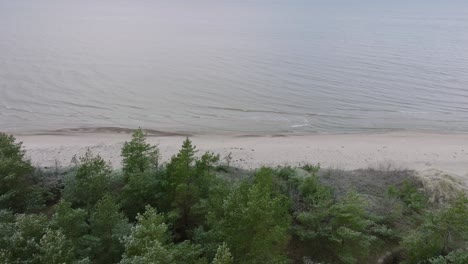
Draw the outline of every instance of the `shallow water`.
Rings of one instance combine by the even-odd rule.
[[[290,0],[198,1],[90,0],[0,0],[0,131],[17,132],[47,131],[66,128],[120,127],[131,128],[139,126],[164,131],[215,133],[302,133],[307,132],[340,133],[397,130],[424,130],[468,132],[468,2],[453,0],[397,0],[393,1],[367,0]]]

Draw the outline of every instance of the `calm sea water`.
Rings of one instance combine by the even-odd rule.
[[[446,0],[321,0],[232,0],[148,1],[140,0],[0,0],[0,131],[17,132],[46,131],[67,128],[117,127],[130,128],[140,126],[157,130],[214,133],[230,132],[243,133],[302,133],[306,132],[339,133],[399,130],[468,131],[468,1]]]

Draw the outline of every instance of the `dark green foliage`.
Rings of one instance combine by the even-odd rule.
[[[312,175],[316,175],[320,169],[320,164],[315,165],[311,164],[307,164],[303,166],[302,165],[302,169],[303,169],[308,172],[312,174]]]
[[[25,160],[21,142],[16,142],[15,137],[1,133],[0,134],[0,209],[8,209],[17,212],[24,212],[29,210],[40,209],[44,203],[43,190],[38,186],[34,186],[33,175],[33,168],[29,161]]]
[[[228,182],[218,179],[213,182],[209,191],[209,197],[198,204],[192,209],[198,212],[206,212],[205,222],[196,229],[195,228],[193,240],[203,246],[205,253],[208,259],[213,259],[215,256],[222,239],[221,238],[220,230],[212,228],[214,223],[216,223],[219,216],[223,215],[224,209],[224,201],[232,189],[232,185],[226,184]]]
[[[160,204],[161,200],[165,198],[163,189],[163,183],[162,181],[165,175],[163,171],[157,171],[149,170],[144,172],[131,174],[131,177],[127,178],[126,182],[119,197],[120,203],[124,212],[128,218],[133,220],[138,213],[144,212],[146,205],[157,206]]]
[[[141,173],[153,168],[157,168],[158,164],[159,156],[159,151],[156,146],[153,146],[147,143],[145,135],[141,128],[139,128],[133,133],[131,142],[125,142],[122,151],[121,156],[123,157],[122,164],[123,165],[122,169],[126,177],[131,177],[129,176],[135,173]]]
[[[46,230],[48,221],[44,215],[26,214],[19,214],[15,216],[15,220],[6,230],[2,230],[2,240],[5,240],[5,248],[1,249],[3,252],[3,258],[7,260],[5,263],[13,263],[32,262],[33,258],[39,253],[40,241]]]
[[[299,187],[300,193],[300,200],[296,206],[298,207],[296,217],[297,224],[294,226],[295,234],[312,248],[311,253],[319,260],[331,261],[335,263],[359,263],[366,259],[372,246],[377,240],[377,235],[388,235],[392,232],[383,225],[377,225],[372,219],[366,209],[366,201],[355,192],[351,192],[346,196],[336,202],[333,197],[332,190],[322,185],[317,176],[313,175],[304,179]]]
[[[124,248],[120,240],[123,237],[129,233],[130,229],[128,222],[120,211],[118,206],[115,202],[113,198],[109,196],[105,196],[97,203],[90,218],[90,234],[98,239],[98,245],[93,250],[93,258],[96,263],[115,263],[119,261],[123,252]]]
[[[89,149],[84,156],[80,157],[78,161],[76,161],[76,170],[73,178],[69,179],[65,187],[64,197],[67,201],[71,201],[75,206],[83,206],[89,209],[90,208],[105,195],[109,192],[110,188],[109,184],[111,171],[110,165],[98,155],[94,156]]]
[[[467,223],[468,215],[468,200],[466,196],[462,194],[445,208],[442,209],[438,212],[427,212],[421,225],[416,229],[408,233],[403,239],[402,243],[410,263],[414,263],[436,257],[439,255],[448,254],[450,251],[466,247],[468,239],[468,227]]]
[[[206,259],[202,256],[203,252],[203,248],[199,245],[193,243],[187,240],[180,243],[174,244],[172,249],[174,257],[174,263],[181,264],[206,264],[208,263]]]
[[[164,217],[156,212],[155,208],[147,207],[146,212],[137,216],[137,224],[133,227],[130,235],[124,238],[125,248],[125,252],[121,264],[140,263],[172,263],[176,264],[191,263],[204,263],[204,260],[200,257],[201,253],[201,249],[187,241],[176,245],[171,242],[168,227],[164,222]]]
[[[71,239],[75,244],[79,244],[79,240],[88,233],[87,212],[83,209],[79,208],[77,209],[73,209],[70,202],[62,201],[55,207],[55,212],[52,218],[51,225],[56,229],[61,229],[68,239]]]
[[[300,237],[301,240],[310,241],[318,241],[320,245],[322,240],[327,238],[331,231],[331,225],[328,224],[332,217],[331,212],[331,208],[334,204],[332,193],[330,189],[320,184],[316,176],[311,176],[311,177],[304,179],[302,183],[299,187],[301,199],[297,205],[298,209],[296,211],[297,213],[296,218],[298,223],[295,227],[296,234]]]
[[[61,264],[121,263],[126,264],[166,263],[171,264],[223,264],[242,263],[253,264],[276,263],[374,263],[388,251],[395,252],[394,259],[408,263],[455,264],[467,263],[468,229],[468,200],[464,194],[447,204],[432,204],[413,179],[403,182],[409,172],[397,173],[398,181],[390,180],[384,185],[372,184],[380,172],[374,171],[364,184],[346,184],[359,182],[361,172],[337,175],[319,173],[320,165],[308,165],[298,168],[288,166],[251,171],[219,165],[219,156],[209,152],[199,155],[189,138],[185,140],[179,152],[166,164],[158,164],[159,154],[157,148],[147,143],[144,134],[140,128],[134,133],[131,141],[124,144],[122,151],[122,172],[112,172],[109,164],[89,151],[76,162],[76,166],[64,172],[68,176],[62,190],[62,183],[52,184],[48,191],[56,195],[46,208],[42,207],[46,194],[43,183],[36,176],[42,175],[26,161],[21,146],[13,137],[0,134],[0,263]],[[357,186],[360,193],[349,190]],[[387,173],[385,179],[393,177],[391,173]]]
[[[55,213],[52,218],[51,227],[56,230],[61,230],[61,232],[74,246],[74,253],[77,257],[93,259],[93,263],[115,263],[120,260],[123,250],[123,246],[120,239],[130,232],[130,227],[127,221],[119,210],[118,206],[110,196],[106,195],[96,203],[89,216],[87,210],[79,208],[75,209],[71,207],[71,202],[61,201],[56,207]]]
[[[429,264],[464,264],[468,263],[468,249],[464,250],[459,250],[451,252],[448,255],[444,256],[440,256],[433,258],[432,257],[429,261],[428,260]]]
[[[211,215],[211,223],[215,232],[219,240],[226,242],[233,256],[236,263],[286,263],[285,249],[289,240],[288,233],[291,219],[288,213],[289,204],[287,198],[281,194],[274,192],[272,170],[268,169],[262,169],[256,174],[253,185],[246,182],[244,182],[230,193],[224,202],[222,214],[218,216]]]
[[[124,185],[119,200],[123,210],[129,219],[134,219],[137,214],[144,212],[145,205],[157,206],[160,198],[166,196],[163,189],[164,171],[158,169],[159,150],[154,146],[147,143],[145,135],[140,128],[133,133],[131,142],[125,142],[122,151],[122,162],[124,177]]]
[[[376,241],[376,237],[372,233],[371,227],[376,224],[369,219],[368,214],[365,209],[365,200],[356,193],[352,192],[349,195],[331,207],[331,212],[333,217],[330,222],[332,229],[331,235],[328,239],[334,242],[339,259],[344,263],[358,263],[363,260],[368,256],[372,243]]]
[[[24,201],[24,194],[27,184],[27,174],[32,173],[33,169],[30,162],[24,160],[24,153],[21,142],[17,143],[14,141],[16,140],[12,135],[8,136],[4,134],[0,134],[0,208],[7,209],[17,207]]]
[[[14,231],[14,225],[15,219],[14,215],[10,212],[5,210],[0,210],[0,252],[5,249],[9,247],[10,242],[9,240]],[[1,261],[1,256],[0,259]]]
[[[172,157],[171,161],[167,166],[167,196],[170,200],[168,202],[171,206],[170,215],[177,240],[184,240],[191,237],[194,229],[203,222],[206,213],[200,208],[200,203],[207,198],[210,191],[210,187],[215,178],[213,172],[214,166],[219,160],[219,156],[208,152],[204,154],[198,159],[195,155],[197,152],[196,147],[192,145],[192,142],[187,138],[183,143],[182,147],[178,154]],[[193,208],[197,208],[202,210],[193,210]]]
[[[418,183],[414,181],[412,182],[405,180],[398,186],[393,185],[388,188],[386,195],[381,206],[380,217],[383,223],[396,231],[393,234],[392,241],[394,242],[401,241],[402,237],[407,235],[409,232],[414,231],[415,226],[421,225],[424,221],[425,214],[429,211],[431,211],[430,205],[427,196],[417,186]]]
[[[388,195],[391,197],[395,197],[400,199],[404,203],[408,210],[407,211],[420,213],[427,205],[428,202],[427,197],[412,184],[405,180],[402,187],[398,188],[395,186],[391,186],[388,191]]]
[[[0,263],[26,263],[41,264],[45,263],[58,264],[69,263],[78,264],[83,264],[88,263],[86,259],[77,260],[73,243],[65,235],[61,229],[54,229],[53,225],[50,225],[46,216],[33,214],[18,214],[13,217],[4,213],[0,221],[1,225],[0,234]]]
[[[91,253],[91,245],[89,244],[87,239],[89,232],[88,215],[86,210],[80,208],[74,209],[71,207],[71,203],[62,200],[55,208],[55,212],[52,218],[51,225],[52,229],[60,229],[67,239],[71,241],[74,245],[75,255],[84,258],[89,257]]]

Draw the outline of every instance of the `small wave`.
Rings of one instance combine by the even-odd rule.
[[[399,111],[400,113],[407,114],[430,114],[429,112],[423,111]]]
[[[268,113],[273,114],[288,115],[292,115],[311,116],[317,116],[317,114],[309,113],[301,113],[291,112],[276,110],[271,110],[251,109],[244,109],[236,108],[224,107],[206,106],[206,108],[218,110],[233,111],[237,112],[254,113]]]
[[[295,125],[291,125],[291,128],[297,128],[306,127],[310,125],[308,124],[293,124]]]
[[[105,133],[126,134],[130,134],[134,132],[136,128],[114,127],[81,127],[79,128],[65,128],[47,131],[43,131],[38,134],[63,134],[84,133]],[[192,134],[185,133],[179,132],[174,132],[164,131],[152,129],[144,129],[142,130],[150,136],[192,136]]]

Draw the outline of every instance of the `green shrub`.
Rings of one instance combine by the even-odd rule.
[[[448,255],[444,256],[440,256],[433,258],[432,257],[429,261],[428,260],[429,264],[464,264],[468,263],[468,250],[458,250],[456,251],[450,252]]]
[[[405,205],[410,212],[409,213],[413,212],[420,213],[427,207],[428,202],[427,198],[422,191],[418,190],[415,186],[408,181],[405,181],[401,187],[399,188],[395,186],[391,186],[388,190],[388,195],[391,197],[395,197],[401,200]]]
[[[373,245],[377,242],[377,235],[382,234],[387,235],[390,231],[384,226],[376,224],[371,218],[366,210],[366,201],[355,192],[351,192],[339,201],[335,203],[331,189],[322,185],[314,175],[303,180],[299,187],[300,195],[300,203],[296,205],[296,224],[293,229],[300,240],[307,244],[310,249],[308,253],[312,255],[315,259],[323,261],[331,261],[335,263],[360,263],[365,262]]]
[[[303,165],[302,168],[303,169],[308,172],[312,174],[312,176],[316,176],[320,169],[320,164],[315,165],[311,164],[305,164],[307,165]]]
[[[416,263],[420,261],[427,261],[428,259],[436,257],[440,255],[447,254],[451,251],[466,246],[468,239],[468,226],[467,222],[468,216],[468,198],[463,194],[451,202],[447,207],[442,209],[438,212],[428,212],[425,216],[421,225],[403,238],[402,244],[408,259],[408,263]]]
[[[7,209],[16,212],[23,212],[31,210],[36,210],[42,208],[44,204],[43,190],[37,186],[34,186],[33,175],[33,168],[30,163],[30,161],[24,159],[24,151],[22,148],[22,142],[16,142],[15,137],[1,133],[0,134],[0,209]]]

